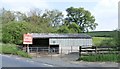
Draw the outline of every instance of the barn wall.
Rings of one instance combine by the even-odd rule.
[[[74,39],[70,38],[50,38],[49,41],[49,45],[59,45],[59,50],[60,48],[59,53],[61,53],[61,49],[62,49],[62,53],[66,53],[66,54],[72,51],[73,52],[78,52],[79,48],[79,46],[85,46],[83,47],[88,46],[92,46],[92,39],[81,39],[77,38],[77,39],[72,38]]]

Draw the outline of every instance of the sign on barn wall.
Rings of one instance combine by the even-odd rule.
[[[24,34],[23,39],[23,44],[32,44],[32,35],[30,34]]]

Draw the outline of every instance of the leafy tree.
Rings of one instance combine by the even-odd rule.
[[[61,26],[57,31],[57,33],[70,33],[70,31],[67,26]]]
[[[8,11],[3,8],[1,11],[2,11],[2,24],[8,23],[8,22],[16,20],[15,19],[14,12]]]
[[[10,43],[21,44],[22,43],[23,35],[23,34],[27,33],[31,33],[40,32],[41,30],[41,29],[34,25],[26,22],[14,22],[16,21],[8,23],[4,25],[3,24],[2,35],[2,39],[4,43]]]
[[[45,18],[47,18],[49,21],[49,25],[53,27],[58,27],[63,24],[63,16],[62,12],[61,12],[57,10],[45,10],[45,12],[42,17]]]
[[[63,25],[57,30],[57,33],[78,33],[82,31],[80,30],[78,25],[75,23],[70,24],[69,26]]]
[[[81,27],[79,27],[82,32],[88,32],[90,30],[94,30],[98,24],[96,22],[95,24],[95,19],[93,15],[92,17],[92,15],[89,11],[84,9],[85,8],[77,8],[71,7],[66,9],[67,13],[67,16],[65,20],[70,24],[73,22],[77,23],[76,24],[80,26]]]
[[[14,11],[15,20],[18,21],[27,21],[27,15],[24,13],[17,11],[15,13]]]
[[[75,23],[73,23],[69,25],[68,28],[70,29],[71,33],[80,33],[81,32],[80,27]]]
[[[41,17],[40,14],[41,16],[41,11],[38,9],[32,9],[32,11],[31,9],[29,13],[28,11],[28,16],[26,20],[28,22],[35,24],[40,24],[42,21]]]

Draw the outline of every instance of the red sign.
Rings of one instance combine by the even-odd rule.
[[[24,34],[23,39],[23,44],[32,44],[32,35],[30,34]]]

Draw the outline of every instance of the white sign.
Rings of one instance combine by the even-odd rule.
[[[23,39],[23,44],[32,44],[32,35],[30,34],[24,34]]]

